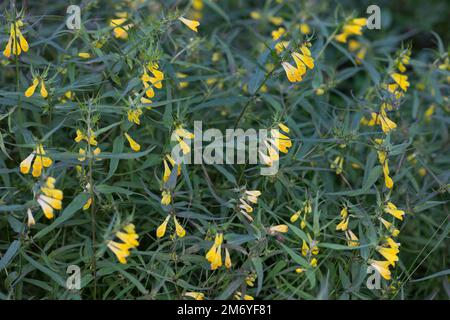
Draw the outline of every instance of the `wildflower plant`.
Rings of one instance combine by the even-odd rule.
[[[446,18],[436,10],[449,10],[448,2],[431,0],[441,6],[427,5],[429,20],[418,5],[406,4],[403,12],[387,1],[380,9],[387,18],[379,31],[367,28],[366,8],[359,1],[336,3],[309,1],[211,1],[99,0],[84,3],[80,29],[68,30],[62,17],[70,1],[52,1],[44,9],[38,1],[3,1],[0,5],[0,182],[0,299],[238,299],[414,299],[430,297],[448,299],[449,176],[448,143],[450,64]],[[193,121],[202,121],[203,127],[222,133],[229,129],[264,129],[269,132],[253,155],[263,160],[258,163],[185,163],[174,155],[196,155],[199,148],[218,156],[209,144],[215,142],[196,130]],[[66,290],[67,268],[73,264],[81,269],[81,289]],[[375,288],[368,283],[373,271],[378,278]],[[278,168],[265,176],[260,168]],[[204,146],[195,145],[201,138]]]

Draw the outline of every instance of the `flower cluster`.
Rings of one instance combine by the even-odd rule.
[[[44,213],[47,219],[52,219],[54,216],[54,210],[61,210],[62,206],[63,192],[60,190],[55,188],[56,179],[52,177],[48,177],[45,182],[40,188],[40,192],[38,193],[36,198]]]
[[[225,258],[223,263],[222,260],[222,253],[223,237],[223,233],[217,233],[215,236],[214,244],[212,246],[205,256],[206,260],[210,263],[210,266],[211,270],[215,270],[219,268],[224,264],[227,269],[229,269],[232,267],[232,263],[230,255],[228,248],[224,248],[225,254]]]
[[[257,204],[258,200],[258,198],[261,194],[261,192],[257,190],[245,190],[239,199],[239,205],[240,213],[241,213],[251,222],[254,220],[250,214],[254,211],[253,210],[252,204]]]
[[[47,156],[42,144],[38,144],[35,150],[20,163],[20,172],[24,174],[28,174],[32,166],[32,176],[37,177],[41,176],[43,167],[49,168],[52,165],[53,161]]]
[[[168,215],[160,226],[157,228],[156,233],[157,238],[161,238],[165,235],[168,223],[170,219],[171,215]],[[174,236],[176,235],[180,238],[184,237],[186,235],[186,231],[185,230],[180,224],[176,218],[174,214],[173,218],[175,226],[175,232]]]
[[[10,35],[6,47],[3,52],[3,55],[8,58],[12,55],[19,56],[23,50],[23,52],[27,52],[29,48],[28,43],[21,32],[20,28],[23,27],[23,23],[20,19],[15,22],[10,24]]]
[[[127,264],[127,258],[130,254],[130,249],[137,248],[139,245],[138,239],[139,237],[135,230],[135,225],[130,223],[123,227],[123,231],[118,230],[115,234],[116,238],[123,242],[113,241],[115,240],[109,240],[107,244],[108,248],[115,254],[119,262],[123,264]]]
[[[312,206],[311,201],[312,200],[308,199],[304,201],[303,204],[302,208],[294,213],[290,218],[291,223],[292,223],[296,222],[300,217],[301,219],[300,225],[301,229],[304,229],[306,226],[306,221],[307,217],[312,211]],[[302,215],[303,213],[303,217]]]
[[[312,69],[314,68],[314,60],[311,55],[311,52],[309,48],[312,45],[308,42],[303,44],[300,48],[301,53],[297,52],[293,52],[291,55],[294,60],[296,65],[295,67],[288,62],[282,62],[282,66],[284,70],[289,81],[294,83],[302,81],[302,77],[306,74],[307,68]]]

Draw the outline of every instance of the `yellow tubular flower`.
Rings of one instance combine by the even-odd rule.
[[[86,152],[83,148],[79,148],[79,155],[78,160],[81,161],[81,162],[86,160],[85,154],[86,156]]]
[[[179,17],[178,19],[190,29],[196,32],[198,32],[198,31],[197,27],[201,24],[198,21],[192,20],[187,19],[183,17]]]
[[[225,252],[225,266],[228,270],[229,269],[232,267],[232,264],[229,251],[226,247]]]
[[[127,262],[126,258],[129,256],[129,252],[125,250],[122,250],[117,246],[119,243],[113,241],[109,241],[107,247],[114,253],[121,264],[126,264]]]
[[[354,247],[359,246],[359,240],[357,236],[349,229],[345,233],[347,241],[347,245],[350,247]]]
[[[286,154],[289,150],[288,149],[292,147],[292,143],[291,139],[287,136],[279,132],[279,130],[273,129],[271,131],[271,136],[274,138],[275,146],[279,151]],[[283,126],[288,130],[284,132],[289,132],[289,128],[283,125]]]
[[[396,218],[400,220],[403,220],[403,215],[404,217],[405,213],[403,210],[397,209],[397,208],[392,202],[388,202],[384,209],[385,212],[390,214]]]
[[[269,21],[273,24],[277,26],[281,25],[284,21],[285,20],[281,17],[277,17],[272,16],[268,17]]]
[[[392,79],[396,82],[405,93],[410,85],[410,84],[408,81],[408,76],[397,73],[394,73],[390,75]]]
[[[86,52],[80,52],[79,54],[78,52],[78,57],[85,59],[87,59],[91,57],[90,53]]]
[[[301,33],[305,34],[309,34],[311,33],[311,29],[308,24],[304,23],[300,24],[299,28]]]
[[[157,228],[156,233],[157,238],[162,238],[165,234],[170,217],[170,215],[168,215],[161,225]]]
[[[296,212],[290,217],[290,222],[293,223],[297,221],[300,216],[302,212],[302,210],[300,210]]]
[[[391,279],[391,273],[389,269],[389,265],[392,264],[388,261],[369,260],[370,265],[381,275],[384,279],[389,280]]]
[[[33,151],[31,154],[20,163],[20,172],[24,174],[28,174],[30,170],[32,162],[35,156],[35,154]]]
[[[387,158],[384,162],[383,167],[383,172],[385,181],[385,185],[388,189],[392,189],[394,184],[392,179],[389,175],[388,159],[387,161]]]
[[[85,211],[89,209],[92,203],[92,198],[89,198],[85,204],[82,209]]]
[[[273,226],[269,228],[269,232],[270,234],[281,233],[287,233],[288,231],[288,226],[283,224],[281,225],[279,225]]]
[[[143,113],[141,108],[132,108],[127,111],[127,115],[128,121],[132,122],[138,125],[140,125],[140,117],[142,114]]]
[[[215,270],[220,267],[222,266],[222,258],[221,251],[223,240],[223,234],[221,233],[217,233],[215,237],[215,239],[214,243],[210,249],[205,256],[206,260],[210,262],[210,266],[211,270]],[[228,264],[231,268],[231,259],[229,259],[229,262],[225,261],[226,265]],[[227,252],[225,252],[225,255],[227,255]]]
[[[21,54],[22,51],[27,52],[29,48],[28,43],[21,33],[20,29],[23,25],[22,21],[19,20],[14,23],[11,23],[10,28],[10,36],[7,44],[3,53],[6,58],[10,58],[12,52],[12,54],[17,56]]]
[[[199,300],[204,300],[205,295],[203,294],[205,293],[197,292],[187,292],[183,294],[185,295],[183,296],[194,298],[192,299]]]
[[[341,218],[344,219],[348,216],[348,211],[347,207],[343,207],[345,208],[341,209],[340,214]]]
[[[162,204],[166,206],[170,204],[171,202],[171,195],[170,191],[164,190],[162,193],[161,205]]]
[[[29,228],[34,225],[35,225],[35,220],[33,215],[31,209],[28,208],[27,213],[27,224]]]
[[[302,255],[306,257],[308,255],[309,251],[309,247],[305,240],[303,238],[301,253],[302,251]]]
[[[124,133],[125,136],[129,143],[132,150],[137,152],[139,151],[141,147],[140,146],[136,141],[132,139],[130,135],[128,133]]]
[[[114,27],[113,32],[115,37],[119,39],[126,40],[128,39],[128,32],[127,32],[133,25],[134,24],[130,24],[124,25],[124,24],[127,19],[125,18],[119,18],[117,19],[112,19],[110,22],[110,27]]]
[[[43,79],[41,79],[41,86],[40,93],[43,98],[47,98],[48,96],[48,91],[46,89],[45,84]]]
[[[333,161],[330,166],[331,169],[334,169],[337,175],[341,174],[343,171],[343,166],[344,158],[340,156],[337,156]]]
[[[39,81],[36,77],[35,79],[34,77],[32,85],[30,87],[29,86],[25,92],[25,96],[28,97],[32,96],[34,94],[35,90],[39,83]]]
[[[184,155],[188,154],[189,152],[190,154],[191,149],[187,143],[185,141],[178,137],[177,140],[179,142],[179,146],[180,146]]]
[[[393,237],[397,237],[399,235],[400,231],[392,225],[393,224],[387,221],[381,217],[379,217],[379,219],[385,227],[391,234]]]
[[[287,62],[282,62],[282,66],[284,70],[289,81],[293,83],[298,82],[299,82],[302,80],[301,73],[300,71],[289,63]]]
[[[392,266],[395,266],[395,261],[396,263],[399,259],[397,255],[399,251],[398,249],[394,248],[392,248],[378,247],[377,250]]]
[[[344,218],[336,227],[336,230],[346,231],[348,227],[349,217],[346,217],[348,218]]]
[[[347,42],[347,38],[349,34],[344,33],[340,33],[335,36],[335,40],[342,43],[346,43]]]
[[[390,132],[392,130],[397,128],[397,127],[396,123],[389,119],[387,116],[386,112],[383,110],[382,109],[378,118],[380,122],[382,129],[383,132],[386,133]]]
[[[173,218],[175,223],[176,231],[177,236],[181,238],[185,236],[186,232],[185,230],[179,223],[175,216]]]
[[[49,219],[53,218],[54,214],[54,210],[52,209],[61,210],[62,206],[63,193],[61,190],[55,189],[54,182],[55,184],[55,178],[49,177],[46,181],[45,185],[41,186],[40,193],[37,197],[37,201],[41,207],[43,211],[45,216]]]

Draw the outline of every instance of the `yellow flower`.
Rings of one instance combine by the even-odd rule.
[[[170,219],[170,215],[168,215],[158,228],[157,227],[156,234],[157,238],[161,238],[165,235],[168,223]],[[175,226],[175,234],[179,237],[181,238],[185,236],[186,232],[185,230],[179,223],[175,216],[173,216],[173,218]]]
[[[359,246],[359,240],[357,236],[349,229],[348,229],[345,233],[347,241],[347,245],[350,247],[354,247]]]
[[[281,27],[276,30],[274,30],[271,32],[272,40],[274,40],[274,41],[279,39],[280,38],[286,33],[286,29],[282,27]]]
[[[141,108],[132,108],[127,111],[127,115],[128,121],[132,122],[138,125],[140,125],[140,117],[142,114],[143,113]]]
[[[387,161],[387,158],[384,162],[383,167],[383,172],[385,181],[385,185],[388,189],[392,189],[394,184],[392,179],[389,175],[388,159]]]
[[[183,79],[187,77],[187,75],[183,73],[179,72],[177,72],[176,75],[179,81],[179,88],[182,89],[183,89],[189,86],[189,82],[185,81],[181,81],[181,79]],[[214,55],[213,56],[214,58]]]
[[[52,161],[46,154],[42,144],[38,144],[35,151],[34,151],[26,158],[20,163],[20,172],[24,174],[28,174],[32,165],[32,172],[33,177],[38,177],[41,175],[43,167],[51,167]],[[35,159],[34,163],[32,164],[34,158]]]
[[[202,10],[204,5],[202,0],[193,0],[192,3],[192,5],[194,9],[199,11]]]
[[[139,246],[138,237],[135,231],[135,227],[133,224],[129,224],[123,227],[123,231],[119,231],[114,234],[121,242],[110,240],[107,245],[110,250],[115,254],[120,263],[124,264],[128,263],[126,259],[130,254],[129,250],[135,248]]]
[[[181,166],[175,163],[174,159],[169,155],[171,154],[166,154],[165,158],[163,159],[164,169],[163,181],[166,182],[169,180],[171,173],[176,164],[177,167],[177,176],[180,176],[181,172]],[[170,167],[169,165],[170,163]]]
[[[197,27],[201,24],[198,21],[192,20],[187,19],[183,17],[179,17],[178,19],[189,28],[194,31],[197,32],[199,32],[198,31]]]
[[[250,13],[250,17],[255,20],[258,20],[262,18],[262,16],[260,12],[258,11],[253,11]]]
[[[194,298],[192,299],[199,300],[204,300],[205,295],[203,294],[205,293],[197,292],[187,292],[183,294],[185,295],[183,296]]]
[[[396,123],[389,119],[387,116],[386,112],[382,109],[378,118],[380,122],[382,129],[383,132],[386,133],[390,132],[392,130],[397,128],[397,127]]]
[[[347,37],[350,35],[345,33],[340,33],[335,36],[335,40],[342,43],[346,43],[347,41]]]
[[[92,198],[89,198],[85,204],[84,205],[82,209],[85,211],[89,209],[91,206],[92,202]]]
[[[156,233],[157,238],[160,238],[164,236],[167,228],[167,225],[170,219],[170,215],[168,215],[161,225],[157,228]]]
[[[186,232],[185,230],[179,223],[175,216],[173,218],[175,223],[176,231],[177,236],[181,238],[185,236]]]
[[[391,279],[391,273],[389,269],[389,265],[392,264],[388,261],[369,260],[370,265],[381,275],[384,279],[389,280]]]
[[[95,134],[91,128],[88,133],[88,134],[83,133],[80,129],[77,129],[76,134],[76,136],[74,140],[78,143],[84,140],[90,144],[90,145],[97,146],[98,143],[97,143]]]
[[[228,249],[226,247],[225,250],[225,266],[228,270],[229,269],[233,266],[232,265],[230,254]]]
[[[288,231],[288,226],[284,224],[280,225],[272,226],[269,228],[269,234],[271,234],[273,235],[277,233],[287,233]]]
[[[341,174],[343,171],[343,166],[344,158],[340,156],[337,156],[333,161],[331,165],[330,166],[331,169],[334,169],[337,175]]]
[[[300,209],[299,211],[295,212],[290,218],[290,222],[293,223],[297,221],[300,216],[302,212]]]
[[[336,230],[346,231],[348,227],[349,217],[346,217],[348,218],[344,218],[336,227]]]
[[[33,225],[35,225],[35,221],[34,217],[30,208],[28,208],[27,213],[27,224],[29,228]]]
[[[397,209],[397,208],[392,202],[388,202],[384,209],[385,212],[390,214],[396,218],[400,220],[403,220],[403,215],[404,217],[405,213],[403,210]]]
[[[277,17],[272,16],[268,17],[269,21],[273,24],[277,26],[281,25],[284,21],[285,20],[281,17]]]
[[[385,227],[391,234],[394,237],[398,236],[400,232],[397,228],[395,228],[392,224],[381,217],[379,217],[379,219]]]
[[[254,283],[257,277],[255,274],[251,274],[247,276],[245,280],[246,284],[250,287],[253,287],[254,285]]]
[[[85,59],[87,59],[91,57],[90,53],[86,52],[80,52],[79,54],[78,52],[78,57]]]
[[[246,294],[242,297],[242,293],[238,291],[234,296],[235,299],[238,300],[254,300],[254,297],[251,296]]]
[[[396,263],[399,259],[397,255],[399,251],[397,248],[390,248],[382,247],[378,247],[377,250],[392,266],[395,266],[395,261]]]
[[[114,36],[119,39],[126,40],[128,39],[128,32],[127,32],[132,26],[133,28],[133,24],[128,24],[124,25],[124,24],[127,19],[126,17],[122,18],[112,19],[110,22],[110,27],[114,27],[113,30]]]
[[[19,28],[23,26],[22,20],[19,20],[14,23],[11,23],[10,28],[10,36],[7,44],[5,49],[4,49],[3,54],[6,58],[10,58],[11,54],[18,56],[23,52],[27,52],[29,48],[28,43],[22,34]]]
[[[205,257],[208,262],[210,262],[210,266],[211,270],[215,270],[220,267],[222,266],[222,256],[221,252],[223,240],[223,234],[221,233],[217,233],[215,237],[214,243],[208,252],[207,252]],[[229,253],[227,249],[225,249],[225,267],[230,269],[232,265]]]
[[[426,122],[430,122],[433,115],[435,111],[436,107],[434,104],[431,104],[427,109],[424,114],[424,117]]]
[[[182,125],[178,125],[175,130],[173,134],[179,143],[180,148],[181,148],[184,155],[188,154],[191,150],[189,146],[185,141],[185,139],[190,140],[192,140],[195,136],[194,134],[185,129],[184,129]]]
[[[164,79],[164,74],[163,72],[159,70],[159,65],[156,63],[150,63],[145,67],[144,68],[144,73],[141,77],[141,79],[145,86],[145,84],[149,85],[150,82],[155,88],[160,89],[162,88],[162,82]],[[147,69],[151,73],[151,77],[147,72]],[[149,98],[151,98],[150,95]]]
[[[270,132],[273,139],[274,140],[269,140],[269,142],[273,142],[273,145],[281,152],[286,154],[289,150],[288,149],[292,147],[292,142],[290,138],[287,135],[280,133],[280,131],[276,129],[272,129]],[[285,125],[281,123],[278,123],[279,128],[285,132],[285,133],[289,133],[289,128]]]
[[[284,70],[289,81],[294,83],[295,82],[300,82],[302,79],[301,72],[296,68],[289,63],[287,62],[282,62],[282,66]]]
[[[410,84],[408,81],[408,76],[397,73],[394,73],[390,75],[393,80],[399,85],[402,90],[406,92]]]
[[[140,146],[136,141],[132,139],[130,135],[128,133],[124,133],[125,136],[129,143],[132,150],[137,152],[139,151],[141,147]]]
[[[347,41],[348,36],[353,35],[362,35],[361,28],[366,25],[367,19],[365,18],[355,18],[345,23],[342,29],[342,33],[339,34],[335,36],[335,40],[342,43],[346,43]]]
[[[34,78],[33,81],[32,85],[28,87],[26,91],[25,92],[25,96],[28,97],[29,97],[33,95],[38,84],[39,84],[39,80],[36,78]]]
[[[48,177],[44,185],[41,186],[40,191],[37,197],[37,201],[41,207],[43,211],[46,218],[51,219],[54,217],[54,210],[52,209],[61,210],[62,208],[63,193],[60,189],[55,189],[54,183],[55,179],[51,177]]]
[[[311,29],[309,25],[305,23],[301,23],[299,27],[301,33],[305,34],[309,34],[311,33]]]
[[[162,204],[166,206],[170,204],[171,202],[171,195],[170,191],[164,190],[163,189],[161,203]]]

